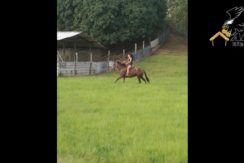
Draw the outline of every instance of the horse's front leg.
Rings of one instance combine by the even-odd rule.
[[[121,76],[117,78],[114,82],[115,83],[124,76]]]
[[[139,83],[140,84],[141,84],[141,80],[139,76],[137,76]]]

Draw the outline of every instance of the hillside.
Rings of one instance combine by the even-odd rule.
[[[186,38],[183,37],[176,34],[170,34],[170,35],[167,41],[160,47],[158,51],[153,54],[160,54],[166,52],[187,52],[187,42]]]

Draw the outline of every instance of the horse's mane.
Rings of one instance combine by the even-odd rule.
[[[116,60],[117,64],[118,64],[123,67],[126,67],[126,64],[123,62],[119,60]]]

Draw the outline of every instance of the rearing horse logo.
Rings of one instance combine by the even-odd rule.
[[[226,46],[228,41],[243,41],[244,36],[243,31],[244,33],[244,16],[243,11],[244,13],[244,9],[241,5],[241,7],[235,7],[228,10],[225,12],[229,15],[229,19],[225,21],[223,25],[222,26],[222,30],[218,32],[209,39],[212,43],[212,46],[214,46],[214,39],[220,36],[225,40],[225,46]]]

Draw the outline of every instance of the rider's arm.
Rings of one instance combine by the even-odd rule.
[[[132,59],[133,58],[129,57],[128,60],[127,60],[124,62],[126,65],[130,63],[131,63]]]
[[[132,59],[130,56],[129,59],[128,63],[129,63],[133,60]]]

